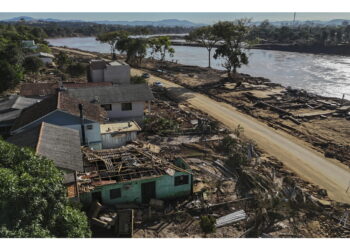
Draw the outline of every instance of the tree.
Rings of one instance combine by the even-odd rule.
[[[20,81],[23,77],[23,71],[21,66],[17,64],[13,64],[15,65],[9,63],[5,60],[0,60],[0,93],[4,91],[15,87]]]
[[[115,59],[116,57],[115,53],[116,43],[120,40],[128,38],[129,34],[127,31],[122,31],[122,30],[120,31],[108,32],[97,35],[96,40],[97,40],[103,43],[107,43],[110,45],[112,58]]]
[[[61,51],[60,51],[58,55],[55,58],[55,60],[58,65],[58,67],[62,69],[65,68],[66,65],[70,63],[70,59],[65,52]]]
[[[208,51],[208,67],[211,68],[211,51],[213,47],[217,44],[219,40],[217,36],[214,33],[214,31],[213,26],[204,26],[194,30],[189,33],[188,40],[196,42],[200,44],[205,47]]]
[[[153,56],[158,53],[159,53],[160,57],[159,57],[161,62],[164,62],[166,54],[170,54],[168,55],[173,58],[175,51],[171,46],[171,42],[169,37],[167,36],[159,36],[161,37],[156,37],[149,40],[149,42],[151,49],[151,55]]]
[[[250,21],[246,19],[241,19],[234,22],[227,22],[229,21],[214,23],[214,34],[223,41],[216,50],[214,56],[215,59],[221,57],[225,59],[223,66],[226,68],[229,78],[233,77],[231,73],[236,74],[238,68],[244,65],[248,64],[248,57],[243,47],[243,43],[247,40],[247,36],[249,32],[249,30],[246,24]]]
[[[137,66],[141,65],[142,61],[142,60],[147,54],[148,40],[143,38],[134,38],[126,37],[123,39],[121,39],[117,42],[116,47],[118,50],[124,53],[125,52],[127,56],[126,61],[127,62],[132,65]]]
[[[86,65],[82,64],[84,63],[73,63],[69,64],[66,70],[68,74],[69,74],[73,77],[78,77],[86,74]]]
[[[33,56],[29,56],[31,57],[26,57],[23,63],[23,66],[25,70],[25,72],[36,73],[40,70],[40,68],[44,66],[43,62],[37,57]]]
[[[72,207],[66,196],[66,190],[63,185],[63,174],[54,164],[51,160],[36,155],[32,150],[25,148],[20,148],[4,141],[0,140],[0,228],[0,237],[90,237],[91,234],[85,214],[76,208]]]

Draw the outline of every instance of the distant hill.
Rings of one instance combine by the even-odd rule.
[[[349,22],[347,23],[350,24],[350,20],[342,19],[332,19],[334,20],[325,21],[315,20],[301,21],[297,20],[295,21],[295,25],[314,25],[329,26],[333,26],[342,25],[344,21],[345,22]],[[293,25],[293,21],[271,21],[270,24],[276,26],[291,26]],[[253,25],[258,25],[262,22],[260,21],[256,21],[258,22],[252,22]]]
[[[167,20],[153,21],[106,21],[108,20],[102,21],[88,21],[91,23],[103,24],[118,25],[140,26],[148,26],[148,25],[152,26],[173,27],[177,26],[184,27],[197,27],[207,25],[205,24],[194,23],[186,20],[170,19],[165,19]],[[47,22],[85,22],[87,21],[77,20],[62,20],[58,19],[46,18],[37,19],[27,16],[20,16],[12,18],[3,20],[0,21],[7,22],[17,22],[22,20],[33,23],[42,21]]]

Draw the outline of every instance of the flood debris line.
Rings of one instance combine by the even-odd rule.
[[[299,89],[294,89],[290,87],[285,88],[280,84],[271,82],[267,79],[259,77],[254,77],[244,74],[238,74],[232,79],[226,79],[222,71],[191,66],[169,63],[164,64],[164,72],[154,72],[155,64],[151,61],[146,61],[144,68],[157,75],[192,90],[206,95],[215,100],[227,103],[236,107],[241,111],[262,121],[272,127],[286,132],[292,134],[309,143],[317,150],[323,153],[326,157],[335,158],[350,167],[350,101],[345,99],[319,96]]]
[[[166,89],[158,86],[153,88],[155,99],[151,104],[151,110],[143,125],[143,131],[139,133],[138,140],[122,148],[107,150],[91,150],[83,147],[85,172],[77,174],[80,199],[84,201],[84,194],[89,194],[85,208],[95,237],[280,237],[350,237],[348,215],[349,205],[330,201],[326,191],[301,179],[283,167],[283,163],[264,153],[251,141],[247,141],[244,136],[244,128],[239,127],[231,132],[210,117],[173,98]],[[350,160],[349,137],[350,103],[345,100],[341,102],[335,98],[325,98],[309,94],[304,91],[287,88],[263,78],[257,78],[242,74],[230,80],[223,77],[223,71],[168,63],[164,63],[164,70],[157,72],[157,64],[145,58],[146,69],[160,76],[184,86],[207,95],[213,99],[233,105],[243,112],[268,123],[272,127],[292,133],[309,142],[329,156],[334,157],[346,162]],[[153,178],[162,178],[169,179],[166,190],[179,187],[181,195],[175,196],[172,190],[166,198],[156,197],[149,185],[142,198],[141,184]],[[180,173],[189,177],[181,177],[175,180],[175,176]],[[121,202],[113,202],[119,199],[126,199]],[[137,192],[135,187],[140,187]]]

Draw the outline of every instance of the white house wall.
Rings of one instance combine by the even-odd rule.
[[[95,149],[100,149],[101,147],[101,140],[100,127],[99,123],[91,123],[89,124],[85,124],[85,132],[86,142],[91,146]],[[81,129],[81,125],[79,124],[75,125],[67,125],[63,127],[66,127],[71,128],[79,131],[81,140],[82,143]],[[88,125],[92,125],[94,127],[91,129],[87,129],[87,127]],[[99,145],[97,146],[92,146],[93,145]]]
[[[113,82],[123,84],[129,84],[130,82],[130,66],[128,65],[119,65],[115,66],[111,65],[107,65],[106,69],[104,71],[104,81],[107,82]]]
[[[95,69],[97,70],[92,70],[90,71],[91,79],[92,82],[104,82],[104,70],[102,69]]]
[[[105,149],[115,148],[123,146],[128,142],[133,141],[137,139],[137,132],[126,132],[128,133],[117,134],[112,136],[112,134],[102,134],[102,148]]]
[[[39,59],[45,64],[52,64],[53,60],[52,58],[40,57]]]
[[[109,118],[114,119],[118,119],[122,120],[125,119],[129,119],[142,120],[143,118],[145,106],[145,102],[133,102],[132,105],[132,110],[126,111],[122,111],[121,107],[121,103],[113,103],[112,105],[112,109],[111,111],[107,111],[108,115]]]

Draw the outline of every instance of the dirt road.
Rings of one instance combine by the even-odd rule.
[[[306,143],[286,133],[273,129],[253,118],[240,112],[236,108],[224,103],[218,102],[203,95],[189,90],[174,83],[152,75],[148,82],[160,81],[164,83],[165,87],[179,99],[189,103],[196,109],[200,110],[208,114],[228,127],[234,129],[239,123],[244,129],[244,134],[249,138],[254,140],[263,150],[272,155],[284,163],[286,167],[292,170],[302,178],[327,190],[330,197],[335,200],[350,203],[350,191],[345,193],[350,183],[350,171],[348,167],[335,160],[328,159],[316,151],[307,146]],[[143,72],[139,70],[133,69],[131,74],[142,74]]]
[[[79,55],[86,56],[94,58],[94,57],[98,57],[97,55],[90,53],[81,51],[74,49],[65,48],[61,47],[51,47],[54,49],[66,52],[73,53]]]

